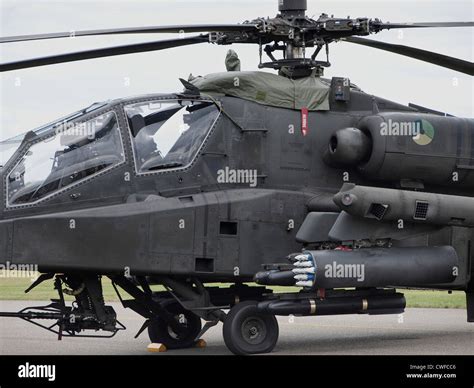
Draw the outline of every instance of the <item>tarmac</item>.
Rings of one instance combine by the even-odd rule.
[[[386,315],[376,316],[360,315],[305,317],[278,317],[280,332],[279,341],[272,355],[474,355],[474,324],[466,322],[466,311],[462,309],[421,309],[407,309],[403,315]],[[0,355],[148,355],[152,356],[171,355],[230,355],[222,339],[222,323],[212,328],[203,336],[207,344],[206,348],[194,348],[163,353],[151,353],[146,350],[149,343],[146,331],[137,339],[133,338],[145,320],[130,310],[124,309],[119,303],[110,303],[116,311],[120,322],[126,326],[128,330],[120,331],[113,339],[83,338],[64,338],[59,342],[56,335],[17,318],[0,318]],[[28,306],[40,306],[48,302],[8,301],[0,301],[0,311],[17,311]]]

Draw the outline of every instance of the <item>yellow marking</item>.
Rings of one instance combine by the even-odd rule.
[[[315,314],[316,312],[316,306],[317,308],[315,300],[311,299],[310,300],[310,314]]]
[[[367,299],[363,299],[362,304],[362,309],[363,311],[367,311],[368,309],[368,301]]]

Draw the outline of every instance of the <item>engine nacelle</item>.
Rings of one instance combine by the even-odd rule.
[[[443,185],[459,185],[466,187],[474,187],[474,120],[417,113],[382,113],[364,118],[359,122],[358,128],[349,128],[338,130],[331,138],[324,160],[329,165],[335,167],[345,166],[358,168],[362,175],[372,179],[396,182],[404,180],[417,181],[421,183]]]

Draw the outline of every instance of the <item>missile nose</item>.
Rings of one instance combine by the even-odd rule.
[[[341,201],[343,205],[348,206],[350,206],[354,201],[356,197],[355,196],[355,195],[348,193],[344,193],[346,194],[343,194]]]
[[[294,286],[295,282],[294,275],[291,270],[279,271],[281,270],[271,270],[269,271],[263,271],[258,273],[254,275],[254,280],[257,284],[264,285],[269,285],[290,286]]]
[[[270,273],[270,271],[262,271],[255,274],[253,279],[255,283],[263,285],[265,285],[268,280]]]
[[[340,207],[348,207],[352,205],[357,201],[357,197],[356,195],[349,192],[338,192],[334,197],[334,203]]]

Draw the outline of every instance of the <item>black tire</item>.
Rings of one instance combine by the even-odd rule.
[[[180,305],[177,303],[167,306],[166,309],[177,317],[184,330],[179,334],[175,333],[171,327],[161,318],[158,317],[151,320],[150,324],[148,327],[148,332],[151,342],[164,344],[167,349],[182,349],[192,347],[194,344],[196,339],[202,328],[201,319],[196,315],[190,311],[186,310]]]
[[[244,355],[268,353],[273,350],[278,340],[279,330],[277,319],[272,315],[260,313],[257,309],[257,302],[251,301],[239,303],[232,308],[225,319],[223,327],[223,336],[226,345],[231,352],[237,355]]]

